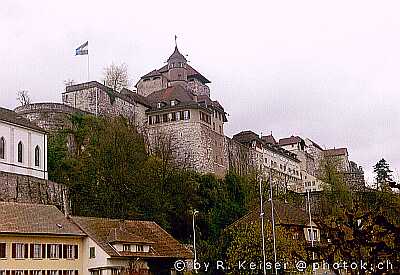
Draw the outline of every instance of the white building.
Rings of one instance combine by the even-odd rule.
[[[47,135],[46,131],[40,128],[25,118],[10,110],[0,107],[0,171],[36,177],[43,179],[48,179],[47,166]]]

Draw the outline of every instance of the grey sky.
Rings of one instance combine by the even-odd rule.
[[[229,136],[241,130],[251,129],[259,133],[272,133],[278,138],[294,134],[309,137],[324,147],[348,147],[351,158],[363,166],[369,178],[374,164],[383,156],[389,161],[393,170],[400,170],[400,111],[399,107],[400,43],[399,1],[259,1],[82,1],[27,1],[3,0],[0,9],[0,80],[0,106],[13,108],[17,105],[15,94],[17,90],[28,89],[34,102],[60,101],[64,80],[73,79],[78,82],[87,80],[86,56],[74,56],[74,49],[87,40],[89,44],[91,79],[100,80],[103,68],[111,63],[127,62],[131,78],[136,82],[141,75],[161,66],[173,50],[174,34],[178,34],[178,42],[181,52],[187,54],[192,65],[212,81],[211,87],[212,97],[220,101],[230,115],[226,131]]]

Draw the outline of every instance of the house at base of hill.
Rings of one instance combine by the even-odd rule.
[[[193,259],[192,252],[181,244],[155,223],[150,221],[116,220],[98,218],[76,217],[67,217],[54,206],[46,205],[0,202],[0,275],[108,275],[139,274],[175,274],[173,269],[175,260],[181,260],[189,262]]]

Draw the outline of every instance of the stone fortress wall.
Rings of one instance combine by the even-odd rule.
[[[87,113],[79,109],[60,103],[34,103],[18,107],[14,110],[16,113],[25,117],[38,126],[42,128],[51,133],[63,129],[67,129],[71,127],[71,123],[69,119],[69,116],[75,113]]]
[[[0,171],[0,201],[25,203],[46,204],[54,205],[63,210],[69,206],[68,199],[68,189],[63,185],[51,181],[29,176],[10,173]]]

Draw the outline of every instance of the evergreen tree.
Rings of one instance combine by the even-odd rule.
[[[396,185],[395,184],[392,178],[392,172],[389,167],[389,165],[383,157],[380,161],[378,161],[374,167],[374,171],[376,174],[376,178],[375,176],[376,182],[376,186],[378,190],[379,187],[383,188],[392,187],[392,185]]]

